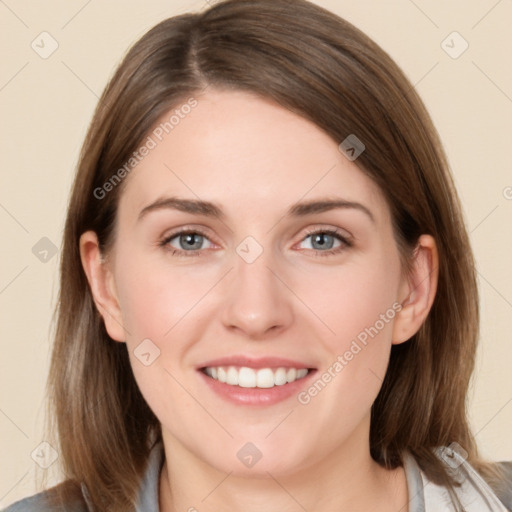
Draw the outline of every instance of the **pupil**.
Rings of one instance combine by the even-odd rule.
[[[185,244],[186,244],[188,248],[198,248],[196,247],[192,247],[195,245],[201,246],[201,242],[197,243],[197,240],[195,244],[194,242],[194,238],[196,237],[200,237],[202,235],[192,234],[187,234],[183,236],[185,240]]]
[[[330,244],[326,243],[325,238],[325,237],[329,237],[332,235],[324,234],[319,234],[315,235],[314,243],[318,243],[320,246],[320,248],[324,248],[328,246],[330,246],[327,248],[331,248],[332,244],[333,243]]]

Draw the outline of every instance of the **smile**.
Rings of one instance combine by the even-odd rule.
[[[309,370],[305,368],[295,369],[297,368],[264,368],[254,369],[249,367],[223,366],[209,366],[202,369],[203,372],[211,378],[222,383],[243,388],[271,388],[275,386],[280,386],[300,380],[308,375]]]

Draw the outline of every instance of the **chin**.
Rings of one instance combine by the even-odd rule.
[[[202,459],[208,464],[225,473],[229,473],[234,477],[263,479],[269,477],[269,473],[274,477],[291,475],[308,465],[306,453],[302,455],[289,446],[278,446],[261,436],[260,440],[253,437],[254,441],[232,441],[224,449],[220,448],[218,452]]]

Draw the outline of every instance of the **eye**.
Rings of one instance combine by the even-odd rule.
[[[309,240],[307,249],[310,249],[314,251],[315,256],[324,256],[338,253],[351,246],[351,242],[337,230],[327,229],[322,229],[309,232],[307,236],[300,242],[303,243]]]
[[[159,244],[164,247],[174,255],[185,256],[196,256],[201,255],[201,250],[207,248],[204,243],[208,242],[211,243],[207,236],[200,231],[196,229],[194,230],[184,230],[170,234],[163,239]]]
[[[204,233],[197,229],[185,229],[166,236],[159,244],[174,255],[187,257],[200,256],[206,252],[202,250],[208,248],[207,243],[214,245]],[[308,233],[301,242],[310,246],[304,249],[311,250],[315,256],[326,256],[338,253],[353,245],[346,237],[336,230],[328,229],[317,229]]]

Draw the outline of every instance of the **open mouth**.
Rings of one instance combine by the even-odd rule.
[[[274,368],[262,368],[254,369],[249,367],[227,366],[208,366],[200,369],[205,375],[219,382],[243,388],[258,388],[267,389],[292,383],[305,377],[315,369],[305,368],[286,368],[282,367]]]

